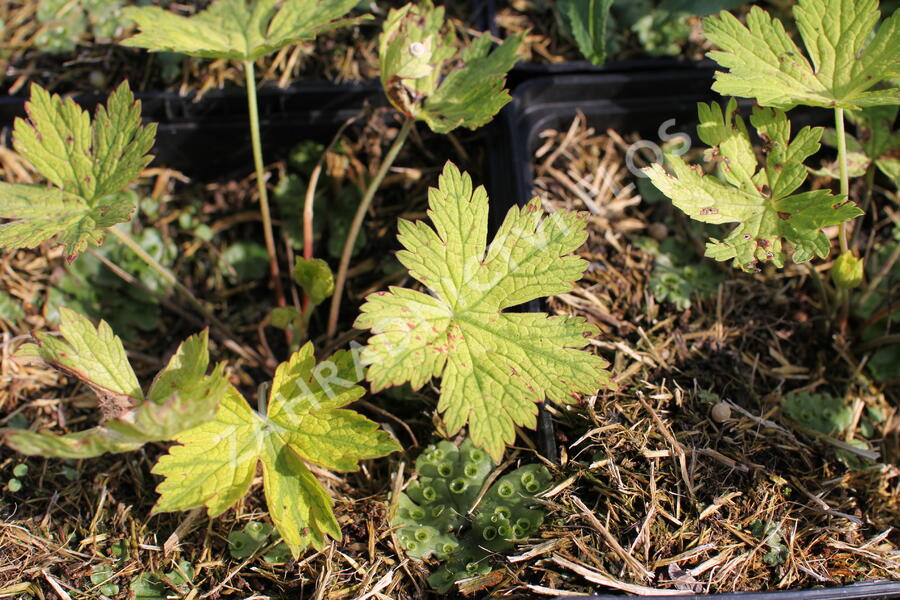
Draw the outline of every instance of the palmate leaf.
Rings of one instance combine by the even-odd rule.
[[[54,187],[33,185],[0,183],[0,218],[12,220],[0,226],[0,249],[32,248],[54,237],[64,245],[64,252],[70,259],[85,250],[88,243],[101,244],[107,228],[128,220],[134,207],[128,196],[120,192],[135,179],[152,158],[148,153],[153,144],[156,125],[140,126],[140,102],[135,101],[126,81],[111,94],[106,106],[99,106],[92,125],[89,115],[71,100],[52,95],[36,84],[32,85],[30,101],[25,104],[30,120],[16,119],[13,136],[15,149],[35,167]]]
[[[805,127],[790,141],[790,123],[783,111],[756,107],[750,119],[766,146],[766,164],[760,169],[743,121],[736,113],[738,103],[732,98],[724,112],[717,104],[698,104],[701,124],[697,130],[702,140],[713,147],[705,153],[707,160],[721,161],[723,181],[711,175],[705,175],[700,167],[689,166],[679,156],[667,155],[666,160],[673,174],[669,175],[658,163],[644,169],[655,186],[673,201],[675,205],[696,220],[713,224],[738,223],[737,227],[723,240],[714,240],[707,244],[706,255],[717,260],[733,260],[734,266],[753,271],[758,262],[772,261],[778,268],[784,265],[783,239],[793,245],[793,260],[801,263],[815,256],[826,257],[831,245],[820,228],[841,223],[864,213],[854,204],[825,190],[793,194],[808,178],[803,161],[818,151],[823,129]]]
[[[319,33],[354,23],[361,19],[340,19],[357,4],[357,0],[287,0],[276,10],[276,0],[215,0],[208,9],[189,17],[180,16],[156,6],[129,7],[124,10],[124,16],[135,21],[141,32],[121,43],[126,46],[143,48],[153,51],[170,51],[206,58],[221,58],[245,61],[253,61],[292,43],[315,38]]]
[[[411,3],[389,12],[379,42],[382,83],[389,99],[395,107],[410,117],[425,121],[432,130],[443,134],[459,127],[474,129],[490,121],[511,98],[504,88],[507,73],[516,62],[515,54],[522,40],[521,35],[511,37],[492,52],[490,35],[482,35],[461,52],[456,51],[457,44],[453,31],[445,26],[443,7],[434,7],[430,0],[416,4]]]
[[[85,383],[99,396],[101,408],[107,418],[99,426],[83,431],[64,435],[8,429],[4,431],[5,443],[24,454],[66,458],[86,458],[109,452],[123,452],[133,450],[148,442],[172,439],[179,432],[211,419],[227,389],[222,364],[208,376],[208,336],[206,331],[189,338],[181,345],[164,370],[160,371],[145,398],[121,342],[104,320],[95,328],[88,319],[62,306],[60,310],[62,339],[48,334],[35,334],[37,344],[26,344],[15,354],[18,360],[41,360],[52,365]]]
[[[824,107],[853,108],[900,103],[900,91],[895,87],[884,90],[871,90],[879,83],[897,74],[900,57],[900,12],[896,12],[882,23],[873,38],[872,34],[880,15],[877,0],[800,0],[794,10],[797,26],[808,54],[808,59],[790,37],[780,22],[758,7],[753,7],[747,15],[745,26],[734,16],[726,12],[704,19],[705,36],[721,49],[707,54],[729,71],[717,73],[713,88],[722,95],[755,98],[759,104],[787,110],[799,104]]]
[[[585,260],[570,254],[586,240],[585,214],[560,210],[544,218],[537,198],[524,207],[511,209],[489,247],[487,243],[488,199],[484,188],[473,189],[471,178],[447,162],[437,188],[429,191],[429,214],[434,227],[400,220],[398,238],[405,249],[397,254],[412,276],[432,290],[434,296],[402,288],[369,295],[354,326],[374,332],[361,356],[374,391],[408,382],[417,390],[433,377],[442,377],[439,411],[443,412],[450,435],[468,423],[471,440],[499,461],[505,446],[513,441],[515,424],[535,428],[536,404],[548,397],[556,403],[572,402],[580,394],[592,394],[609,382],[604,359],[579,349],[598,331],[582,318],[531,313],[507,313],[501,311],[536,298],[569,291],[586,266]]]
[[[220,514],[246,494],[255,475],[258,463],[262,463],[264,487],[270,516],[295,557],[309,544],[321,549],[328,536],[340,540],[341,532],[332,510],[332,501],[305,464],[307,462],[338,471],[357,471],[359,460],[380,457],[400,449],[399,445],[372,422],[354,411],[341,408],[363,396],[364,390],[355,384],[362,376],[350,352],[340,351],[326,361],[316,366],[312,345],[307,343],[276,370],[265,417],[253,411],[237,390],[230,387],[220,406],[215,419],[178,435],[176,439],[180,443],[159,460],[152,472],[165,477],[156,490],[161,494],[153,512],[165,512],[205,506],[211,518]]]

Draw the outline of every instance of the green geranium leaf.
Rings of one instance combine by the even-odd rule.
[[[317,306],[333,294],[334,282],[332,271],[326,262],[320,259],[312,259],[308,260],[298,256],[293,272],[293,277],[298,286],[309,296],[311,305]]]
[[[181,345],[164,370],[158,374],[145,398],[119,339],[104,320],[95,328],[88,319],[62,306],[60,331],[64,339],[47,334],[35,334],[38,344],[26,344],[16,354],[16,358],[22,360],[40,359],[81,380],[97,393],[106,420],[99,426],[83,431],[65,435],[17,430],[5,430],[5,443],[24,454],[66,458],[86,458],[109,452],[123,452],[135,449],[148,442],[172,439],[181,431],[207,421],[215,415],[219,402],[227,388],[222,364],[208,376],[208,336],[206,331],[189,338]]]
[[[153,512],[177,511],[206,506],[210,517],[219,515],[246,494],[255,475],[258,463],[262,463],[264,486],[271,519],[295,556],[309,544],[321,549],[327,536],[340,540],[341,533],[332,511],[332,501],[304,463],[308,462],[343,472],[358,470],[358,460],[379,457],[400,449],[398,444],[372,422],[355,412],[341,408],[360,398],[365,391],[355,384],[361,376],[350,352],[338,352],[328,361],[316,366],[312,345],[308,343],[277,368],[265,417],[253,411],[237,390],[229,387],[214,420],[182,433],[175,438],[180,443],[158,461],[152,472],[164,477],[157,490],[161,496]]]
[[[606,59],[607,33],[607,23],[609,19],[610,10],[615,0],[560,0],[557,6],[578,46],[580,51],[586,59],[598,66],[602,65]]]
[[[416,390],[433,377],[442,377],[439,410],[443,412],[451,435],[468,423],[472,442],[490,453],[499,462],[506,444],[513,442],[515,424],[535,428],[537,403],[548,397],[556,403],[572,402],[580,394],[592,394],[609,382],[604,359],[581,350],[586,338],[598,332],[583,319],[539,313],[507,313],[503,310],[542,296],[567,292],[580,277],[587,263],[571,253],[586,240],[585,214],[561,210],[544,218],[537,198],[524,207],[511,209],[491,244],[487,246],[488,198],[482,186],[473,190],[471,178],[447,162],[437,188],[429,190],[429,213],[434,229],[421,222],[399,221],[399,240],[406,250],[397,254],[412,276],[433,291],[434,296],[400,287],[369,296],[354,326],[375,333],[361,355],[374,391],[409,381]]]
[[[59,307],[61,337],[40,333],[35,335],[37,346],[27,345],[18,350],[17,357],[38,356],[49,364],[77,378],[92,388],[99,396],[121,404],[134,404],[144,399],[136,376],[129,363],[122,343],[105,321],[101,321],[96,328],[87,318],[65,307]]]
[[[35,167],[54,187],[34,185],[0,183],[0,217],[12,221],[0,226],[0,249],[31,248],[54,237],[65,246],[65,254],[71,259],[86,249],[88,243],[101,245],[107,228],[128,220],[134,208],[132,199],[121,191],[135,179],[152,158],[148,153],[153,144],[156,128],[153,124],[143,127],[140,123],[140,103],[135,101],[126,81],[110,97],[106,106],[98,108],[93,124],[87,114],[71,100],[52,95],[36,84],[32,85],[30,99],[26,106],[30,120],[17,119],[13,133],[15,149]]]
[[[389,12],[379,42],[382,84],[392,104],[409,117],[425,121],[432,130],[438,133],[445,133],[462,126],[473,129],[485,124],[511,99],[504,87],[507,73],[516,62],[515,54],[522,40],[522,35],[512,36],[491,52],[491,36],[483,35],[476,39],[463,52],[458,52],[454,34],[444,23],[444,7],[434,7],[430,0],[417,4],[411,3]]]
[[[205,58],[221,58],[245,61],[253,61],[293,43],[315,38],[319,33],[354,23],[361,19],[340,19],[357,4],[357,0],[287,0],[276,10],[276,0],[215,0],[209,8],[189,17],[180,16],[156,6],[129,7],[124,10],[124,16],[135,21],[141,32],[124,41],[123,45],[158,51],[174,52]]]
[[[679,156],[667,155],[667,162],[674,175],[669,175],[659,164],[644,169],[655,186],[672,200],[675,205],[696,220],[714,224],[739,223],[724,240],[714,240],[707,244],[706,255],[717,260],[733,259],[734,266],[749,270],[755,269],[757,262],[771,261],[780,268],[784,263],[783,239],[793,244],[793,260],[801,263],[815,256],[826,257],[831,245],[820,228],[841,223],[864,213],[859,208],[827,190],[793,194],[808,178],[803,161],[819,150],[823,128],[804,127],[790,142],[790,124],[784,112],[776,109],[755,108],[751,119],[766,147],[766,165],[759,169],[744,122],[736,113],[737,103],[733,98],[724,112],[717,104],[699,104],[700,125],[697,131],[703,141],[713,146],[706,154],[707,161],[720,161],[724,181],[704,173],[700,167],[690,167]]]
[[[900,103],[900,89],[872,90],[879,83],[897,74],[900,57],[900,13],[895,13],[881,24],[873,37],[873,31],[880,16],[877,0],[799,0],[794,10],[797,26],[808,54],[804,55],[785,30],[782,24],[759,7],[752,7],[746,18],[746,26],[731,14],[724,12],[703,20],[706,37],[720,48],[708,55],[729,71],[717,73],[713,88],[722,95],[755,98],[759,104],[787,110],[799,104],[824,107],[855,108]]]
[[[898,113],[898,106],[879,106],[852,112],[848,114],[850,120],[856,125],[857,131],[858,144],[868,159],[874,161],[879,170],[892,180],[894,186],[900,188],[900,158],[900,131],[895,130],[894,126]]]

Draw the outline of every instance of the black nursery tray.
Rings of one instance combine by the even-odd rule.
[[[496,191],[492,199],[504,206],[526,203],[532,196],[531,156],[540,143],[539,134],[549,128],[566,128],[580,111],[584,114],[589,125],[601,131],[608,128],[638,132],[648,140],[658,143],[660,128],[668,121],[675,119],[664,131],[668,135],[683,131],[690,135],[696,120],[697,102],[714,100],[719,97],[710,89],[715,71],[712,62],[687,62],[672,68],[634,73],[578,74],[558,75],[533,79],[517,87],[513,95],[513,100],[503,111],[493,125],[498,130],[491,138],[492,162],[490,186]]]
[[[864,598],[869,599],[886,599],[900,597],[900,582],[879,582],[864,582],[838,587],[795,591],[743,592],[715,594],[696,594],[661,596],[644,596],[651,598],[666,598],[670,600],[703,600],[713,598],[717,600],[855,600]],[[597,595],[593,596],[559,596],[557,600],[620,600],[624,597],[620,595]]]
[[[584,114],[588,125],[600,132],[612,128],[622,132],[637,132],[645,140],[661,145],[660,128],[664,126],[666,135],[688,133],[696,146],[697,103],[723,100],[711,90],[715,72],[714,63],[703,61],[671,64],[666,69],[639,71],[632,73],[586,73],[533,77],[515,89],[512,101],[490,127],[494,128],[488,139],[489,156],[487,185],[492,198],[492,218],[496,227],[510,206],[526,204],[533,195],[532,156],[542,142],[540,133],[548,129],[566,129],[579,112]],[[760,592],[710,594],[658,595],[649,598],[688,600],[859,600],[870,598],[900,598],[900,582],[870,581],[829,588]],[[542,454],[555,462],[557,453],[552,421],[546,411],[541,410],[539,435]],[[811,125],[829,125],[830,112],[817,110],[796,111],[790,116],[794,126]],[[583,598],[590,600],[620,600],[624,595],[610,594],[591,596],[559,596],[560,600]],[[519,309],[530,311],[544,310],[542,301],[534,301]],[[750,108],[750,102],[741,102],[742,111]]]
[[[139,93],[135,96],[142,102],[142,115],[145,121],[158,123],[156,143],[154,147],[155,163],[178,170],[191,177],[202,179],[218,178],[245,171],[252,162],[248,108],[245,89],[240,88],[209,91],[198,100],[192,95],[182,96],[174,92]],[[263,87],[258,94],[261,134],[267,156],[283,154],[301,139],[323,139],[334,132],[337,126],[361,112],[366,105],[383,106],[387,103],[379,83],[333,84],[313,82],[283,89],[272,86]],[[15,118],[25,116],[25,96],[0,97],[0,129],[10,129]],[[79,95],[72,98],[92,114],[96,105],[105,101],[105,95]]]

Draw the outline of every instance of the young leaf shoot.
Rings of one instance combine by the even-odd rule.
[[[819,150],[823,128],[804,127],[790,142],[790,124],[785,113],[776,109],[756,107],[750,119],[766,145],[765,165],[760,168],[743,120],[737,113],[737,102],[732,98],[724,112],[719,105],[700,103],[698,134],[711,148],[706,153],[706,161],[720,161],[723,180],[688,165],[679,156],[667,155],[666,160],[673,173],[669,175],[658,163],[644,169],[656,187],[671,199],[676,206],[698,221],[717,224],[739,223],[724,240],[714,240],[707,244],[706,256],[722,261],[732,259],[735,266],[752,272],[758,263],[770,261],[778,267],[784,266],[783,239],[792,243],[794,262],[806,262],[814,256],[827,257],[831,246],[821,228],[844,222],[863,214],[859,208],[827,190],[794,193],[807,179],[807,170],[802,162]]]
[[[560,0],[557,4],[558,9],[584,57],[593,64],[599,66],[605,62],[607,51],[607,25],[614,0]]]
[[[389,99],[395,107],[409,117],[424,121],[435,133],[446,133],[462,126],[474,129],[490,121],[511,98],[504,88],[507,73],[516,62],[516,52],[522,40],[522,35],[512,36],[491,52],[492,41],[489,35],[481,35],[459,53],[453,31],[445,27],[443,7],[434,7],[430,0],[418,4],[410,3],[399,9],[391,9],[379,41],[382,84]]]
[[[560,210],[544,218],[539,199],[511,209],[491,244],[487,246],[488,198],[484,188],[473,189],[471,178],[447,162],[437,188],[429,191],[429,215],[434,226],[400,220],[398,239],[405,249],[397,257],[409,269],[410,275],[429,288],[434,295],[397,287],[369,296],[354,326],[374,332],[361,356],[374,391],[408,382],[417,390],[433,377],[442,377],[439,411],[443,412],[449,434],[455,434],[468,422],[471,440],[499,461],[506,445],[514,440],[515,424],[535,428],[537,405],[547,397],[558,403],[573,402],[578,394],[592,394],[608,384],[607,363],[599,356],[580,350],[597,329],[580,318],[532,313],[508,313],[503,310],[543,296],[568,292],[585,269],[585,260],[570,254],[584,243],[586,214]]]
[[[194,335],[182,343],[163,371],[159,373],[145,396],[129,363],[121,342],[104,320],[95,328],[88,319],[68,309],[60,307],[62,339],[49,334],[35,333],[36,343],[23,345],[14,356],[23,361],[41,360],[80,380],[97,394],[105,420],[98,426],[84,431],[63,435],[12,429],[3,430],[5,442],[16,450],[25,454],[65,458],[87,458],[110,452],[123,452],[136,449],[148,442],[170,440],[183,430],[204,423],[213,418],[227,388],[223,365],[218,365],[210,375],[206,375],[209,364],[207,331]]]

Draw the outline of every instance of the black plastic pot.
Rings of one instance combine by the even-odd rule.
[[[494,125],[497,129],[491,140],[492,161],[490,186],[494,194],[491,198],[501,206],[521,205],[531,199],[532,189],[531,158],[538,145],[540,132],[550,128],[567,128],[577,113],[582,112],[590,125],[600,131],[610,128],[629,132],[636,131],[653,143],[659,143],[661,126],[663,135],[673,135],[678,132],[690,135],[696,120],[696,102],[716,100],[718,96],[710,89],[714,72],[713,64],[706,62],[682,63],[679,68],[626,74],[559,75],[534,79],[517,87],[512,100],[504,109]]]
[[[710,89],[715,71],[713,62],[694,62],[659,71],[640,71],[630,74],[616,73],[568,74],[534,78],[515,88],[513,99],[491,126],[494,132],[489,137],[489,178],[487,184],[492,202],[492,215],[496,226],[511,206],[526,204],[533,195],[532,155],[542,142],[538,135],[547,128],[566,129],[579,112],[584,114],[590,126],[601,132],[609,128],[624,132],[636,132],[649,142],[661,144],[661,134],[688,133],[696,145],[697,103],[722,100]],[[697,600],[861,600],[871,598],[900,598],[900,582],[874,581],[830,588],[763,592],[647,596],[654,599]],[[539,423],[539,445],[544,456],[555,462],[558,458],[552,421],[545,411],[541,409]],[[830,114],[827,110],[794,111],[790,118],[794,126],[829,124]],[[590,596],[560,596],[558,600],[621,600],[622,594]],[[544,311],[543,301],[533,301],[519,310]],[[743,108],[749,108],[749,103],[743,102]]]
[[[874,581],[851,584],[839,587],[792,591],[752,592],[742,592],[715,594],[692,594],[672,596],[647,596],[643,598],[666,598],[670,600],[705,600],[709,599],[724,600],[846,600],[869,599],[886,599],[900,597],[900,582],[883,581],[885,582]],[[592,596],[559,596],[555,600],[621,600],[623,596],[619,595],[596,595]]]
[[[135,96],[142,102],[142,115],[145,121],[158,123],[156,143],[154,147],[155,164],[172,168],[199,179],[221,178],[245,172],[252,163],[248,109],[245,91],[241,88],[209,91],[198,100],[191,96],[181,96],[174,92],[140,93]],[[344,84],[307,83],[283,89],[272,86],[263,87],[258,94],[261,134],[267,156],[283,154],[300,140],[311,139],[328,141],[338,125],[360,113],[366,105],[383,106],[387,103],[379,83]],[[16,117],[25,117],[25,97],[0,98],[0,128],[10,128]],[[81,106],[92,113],[97,104],[105,101],[105,95],[82,95],[72,98]]]

